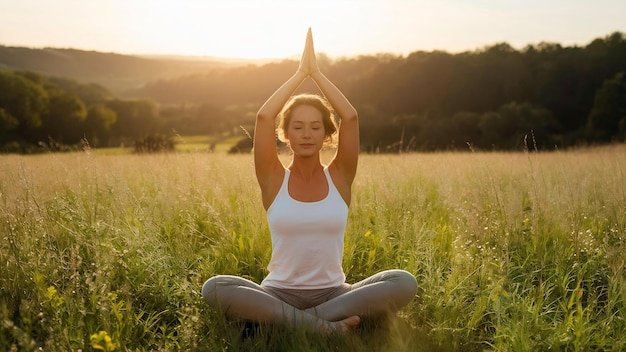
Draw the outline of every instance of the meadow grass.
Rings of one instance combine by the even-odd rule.
[[[323,337],[300,329],[263,325],[253,326],[226,321],[203,302],[199,292],[203,281],[215,274],[236,274],[260,282],[271,254],[271,243],[250,156],[200,153],[144,155],[104,155],[93,152],[26,156],[0,155],[0,350],[107,351],[184,350],[208,351],[237,350],[274,351],[591,351],[621,351],[626,349],[626,270],[626,146],[543,153],[456,153],[361,155],[345,242],[344,268],[351,283],[384,269],[399,268],[415,273],[420,287],[414,300],[386,324],[366,326],[347,335]]]

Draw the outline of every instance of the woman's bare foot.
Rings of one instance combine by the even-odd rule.
[[[333,323],[334,330],[340,333],[344,333],[358,326],[361,320],[360,317],[355,315]]]

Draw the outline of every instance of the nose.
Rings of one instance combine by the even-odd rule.
[[[303,131],[303,138],[308,138],[306,139],[310,138],[311,135],[310,130],[309,128],[304,128]]]

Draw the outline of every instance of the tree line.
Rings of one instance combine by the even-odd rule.
[[[373,152],[456,149],[519,150],[526,147],[545,149],[589,143],[624,141],[626,134],[626,36],[617,32],[583,46],[566,47],[553,43],[541,43],[516,50],[504,42],[473,51],[454,54],[440,51],[427,52],[419,51],[406,56],[384,54],[333,59],[321,55],[319,60],[322,70],[339,86],[360,112],[362,149]],[[117,97],[101,85],[80,83],[66,78],[54,78],[27,71],[0,71],[0,147],[7,151],[26,150],[51,141],[66,146],[85,140],[98,147],[132,143],[153,134],[208,134],[219,135],[240,133],[243,139],[248,138],[243,130],[252,131],[256,109],[297,67],[297,61],[285,60],[268,64],[218,68],[202,73],[150,82],[122,97]],[[310,82],[301,86],[300,91],[317,91]]]
[[[33,72],[23,71],[0,71],[0,146],[4,152],[34,152],[41,149],[63,150],[86,141],[96,146],[108,146],[112,140],[122,141],[126,140],[131,141],[145,134],[158,131],[154,124],[159,118],[158,103],[148,99],[134,100],[120,100],[104,87],[96,84],[81,84],[69,79],[61,78],[50,78]]]

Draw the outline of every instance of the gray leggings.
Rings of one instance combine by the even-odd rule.
[[[395,312],[410,302],[415,296],[417,289],[417,281],[413,275],[403,270],[388,270],[376,274],[355,284],[320,290],[287,290],[261,286],[249,280],[237,276],[223,275],[214,276],[205,282],[202,288],[202,294],[205,301],[214,308],[224,312],[228,317],[245,320],[295,324],[302,323],[318,327],[356,315],[362,317],[373,317]]]

